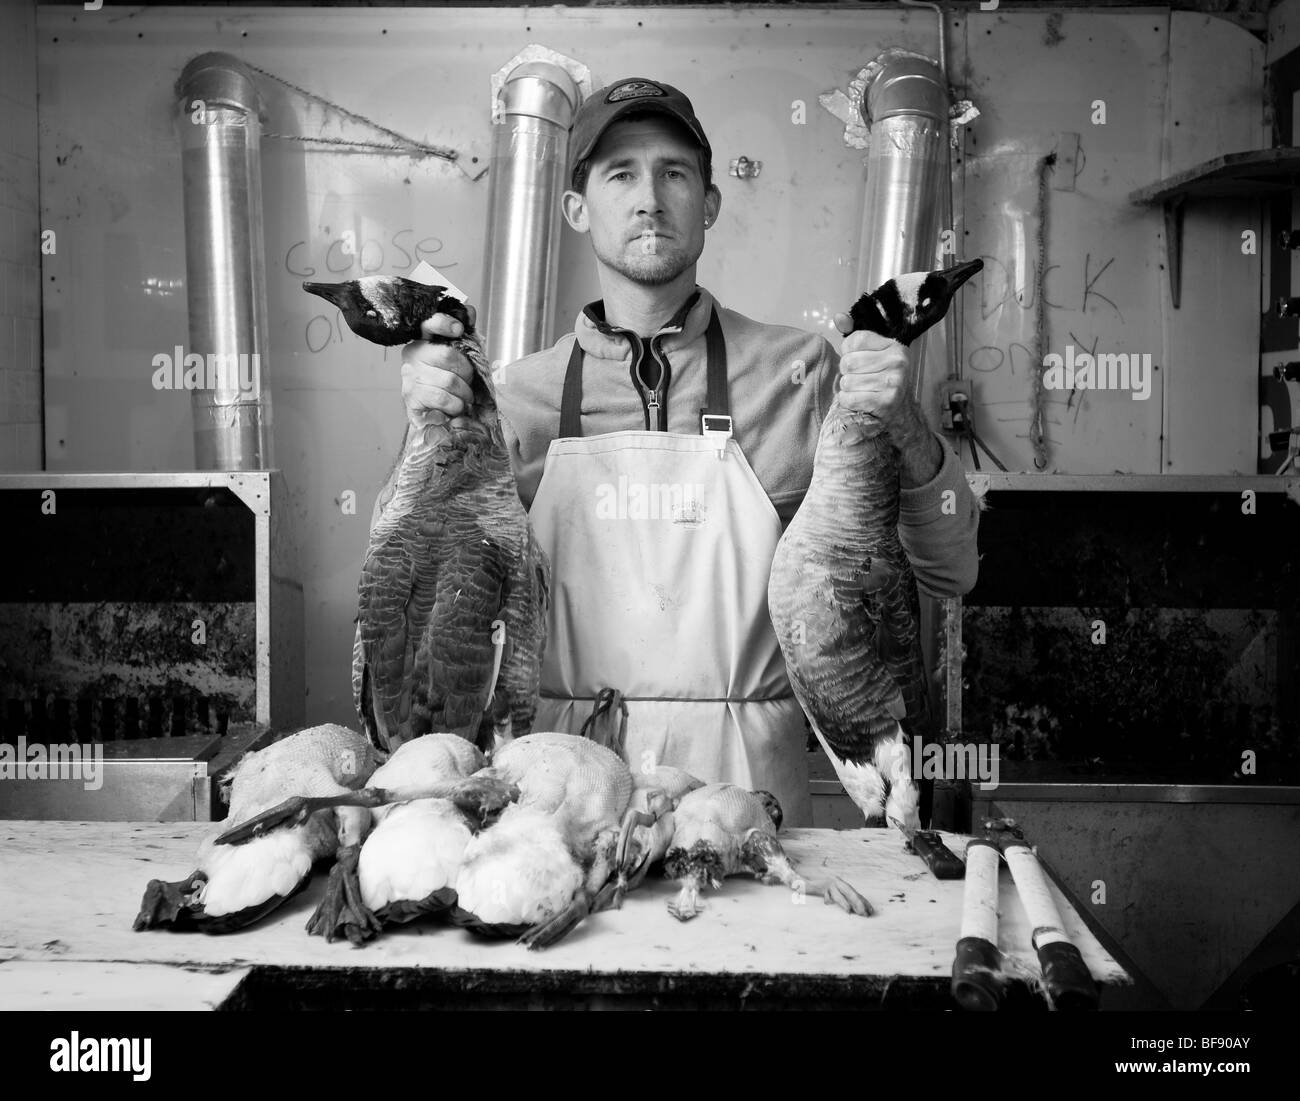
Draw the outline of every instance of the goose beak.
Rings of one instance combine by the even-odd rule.
[[[964,263],[958,264],[939,273],[943,281],[947,298],[949,302],[959,288],[969,279],[984,267],[983,261],[979,258]]]
[[[305,282],[301,285],[305,291],[321,297],[342,308],[345,303],[346,283],[331,283]]]

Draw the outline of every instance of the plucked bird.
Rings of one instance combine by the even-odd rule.
[[[593,909],[620,908],[627,892],[640,886],[651,869],[663,860],[671,843],[675,827],[674,809],[686,794],[704,786],[704,782],[683,770],[668,765],[650,769],[637,769],[632,772],[633,790],[628,810],[634,820],[616,855],[616,876],[602,891]]]
[[[380,805],[370,811],[371,830],[349,868],[341,852],[336,866],[344,869],[331,883],[309,929],[331,940],[342,933],[355,945],[369,939],[384,927],[443,912],[455,902],[454,885],[466,844],[482,822],[452,798],[441,796]],[[484,758],[477,748],[458,735],[436,731],[403,744],[370,776],[371,787],[411,792],[468,779],[484,767]],[[347,876],[354,870],[355,882]]]
[[[380,932],[384,926],[443,911],[454,901],[453,886],[465,845],[483,820],[483,803],[475,794],[498,782],[476,777],[485,760],[476,747],[454,733],[434,732],[402,744],[370,777],[367,792],[385,791],[394,802],[362,807],[364,842],[339,847],[323,899],[307,925],[308,933],[323,935],[329,942],[342,935],[358,946]],[[504,800],[518,794],[506,785],[499,785]],[[492,801],[489,811],[495,811],[501,804]],[[422,798],[423,792],[441,793]]]
[[[910,837],[920,828],[918,791],[911,775],[907,737],[925,734],[930,718],[918,628],[919,598],[911,565],[899,539],[899,456],[880,423],[869,415],[844,408],[837,395],[821,427],[809,490],[777,547],[769,581],[769,610],[795,694],[846,790],[872,825],[885,818]],[[944,316],[957,289],[984,265],[978,259],[945,270],[902,275],[863,295],[850,310],[854,331],[868,330],[908,345]]]
[[[483,773],[519,787],[519,800],[504,811],[496,824],[476,835],[467,846],[456,885],[459,909],[452,919],[474,931],[491,935],[516,936],[530,948],[545,948],[562,938],[588,914],[614,871],[617,852],[640,817],[628,812],[634,782],[628,766],[615,752],[584,738],[561,733],[540,732],[510,742],[495,753],[492,767]]]
[[[301,731],[258,751],[244,755],[231,774],[228,818],[200,845],[196,870],[185,880],[171,883],[153,879],[147,886],[134,927],[137,931],[153,928],[223,933],[243,928],[265,917],[308,884],[314,863],[359,837],[365,823],[360,808],[339,808],[327,802],[362,785],[375,769],[377,756],[366,738],[345,728],[328,724]],[[298,793],[325,800],[285,828],[236,848],[219,843],[219,836]]]
[[[364,728],[376,745],[389,750],[430,731],[454,732],[486,749],[498,737],[518,737],[531,731],[538,691],[549,591],[549,564],[520,501],[502,431],[491,372],[464,303],[441,288],[401,277],[369,277],[337,284],[305,283],[303,288],[336,304],[355,334],[382,345],[402,344],[421,338],[420,322],[439,312],[455,317],[464,327],[463,335],[451,341],[474,365],[473,403],[463,416],[408,427],[397,465],[377,500],[361,574],[353,664],[354,701]]]
[[[751,792],[729,783],[703,785],[682,795],[673,812],[674,828],[664,861],[664,874],[679,883],[679,892],[668,904],[669,912],[680,921],[690,920],[701,912],[700,892],[707,886],[717,890],[726,876],[749,871],[766,883],[781,883],[802,894],[821,895],[825,902],[864,917],[874,912],[869,904],[850,884],[834,876],[802,875],[784,851],[776,836],[783,814],[776,798],[766,791]]]

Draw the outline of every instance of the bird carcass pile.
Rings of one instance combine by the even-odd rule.
[[[918,794],[910,772],[907,736],[922,733],[929,717],[918,629],[919,602],[914,575],[898,536],[899,466],[897,450],[871,415],[844,409],[837,396],[821,427],[810,488],[777,547],[769,579],[769,609],[795,694],[846,790],[871,823],[884,816],[910,837],[919,829]],[[984,266],[979,259],[942,271],[901,275],[860,298],[850,310],[855,331],[866,329],[908,345],[944,316],[957,288]]]
[[[700,912],[699,891],[743,871],[865,916],[873,910],[857,891],[836,877],[803,876],[786,857],[776,837],[782,815],[774,797],[721,784],[707,785],[680,770],[663,768],[637,775],[614,752],[581,737],[543,731],[504,744],[486,768],[477,749],[458,735],[439,731],[405,743],[378,769],[367,739],[336,726],[307,729],[244,759],[234,776],[230,821],[202,845],[198,871],[179,883],[151,882],[135,926],[224,933],[245,927],[270,913],[308,883],[313,860],[335,856],[324,898],[306,925],[308,932],[361,945],[389,926],[427,917],[441,919],[484,936],[517,938],[530,948],[545,948],[565,936],[590,913],[617,907],[655,864],[680,881],[683,893],[668,908],[682,921]]]
[[[495,406],[492,380],[463,304],[442,288],[395,277],[305,287],[338,303],[354,332],[384,345],[419,339],[421,321],[440,311],[460,319],[467,335],[454,342],[474,365],[473,406],[463,418],[409,428],[396,469],[376,507],[361,582],[353,674],[357,709],[368,737],[332,725],[303,731],[244,759],[234,776],[228,827],[201,848],[198,871],[180,883],[150,882],[135,928],[172,927],[225,933],[261,919],[306,884],[314,860],[335,857],[325,896],[307,924],[308,932],[361,945],[391,925],[432,916],[482,935],[515,937],[532,949],[554,944],[592,912],[619,907],[652,866],[666,861],[691,899],[669,908],[683,920],[699,912],[698,890],[740,870],[818,894],[855,914],[872,912],[858,893],[840,880],[801,878],[775,840],[781,812],[773,796],[703,782],[672,767],[633,774],[620,754],[585,737],[531,731],[544,641],[549,570],[518,497]],[[494,750],[491,765],[477,746]]]
[[[410,775],[419,790],[364,787],[376,777],[377,754],[366,738],[345,728],[329,724],[301,731],[242,758],[231,775],[229,817],[200,844],[196,871],[180,882],[149,881],[134,926],[137,931],[153,928],[223,933],[246,927],[267,916],[308,884],[316,861],[335,856],[338,862],[320,914],[326,913],[331,897],[352,887],[341,871],[355,871],[355,853],[371,825],[370,808],[420,795],[445,798],[472,819],[480,820],[502,809],[518,792],[496,778],[431,768],[423,776],[409,767],[428,758],[432,740],[380,778]],[[248,844],[229,845],[231,832]],[[465,741],[466,750],[478,752]]]

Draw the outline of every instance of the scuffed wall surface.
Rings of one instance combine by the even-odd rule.
[[[301,547],[306,616],[307,721],[354,721],[348,680],[358,575],[373,497],[391,465],[403,427],[398,350],[365,345],[300,289],[301,280],[402,272],[426,258],[476,299],[481,291],[491,73],[528,42],[540,42],[587,62],[599,84],[624,75],[657,75],[690,95],[712,143],[723,206],[699,266],[699,281],[742,314],[833,335],[829,317],[853,300],[863,186],[860,152],[844,145],[842,124],[817,104],[887,45],[935,52],[935,19],[929,11],[765,6],[757,8],[512,8],[295,11],[263,8],[120,9],[111,19],[72,8],[41,8],[38,31],[43,222],[59,229],[60,250],[43,265],[47,386],[46,459],[51,469],[189,469],[193,464],[190,394],[152,388],[152,357],[187,343],[180,163],[171,86],[185,61],[207,50],[225,50],[262,69],[269,106],[263,165],[275,450],[291,495],[287,514]],[[985,112],[965,139],[971,169],[958,223],[959,254],[986,257],[984,280],[964,296],[963,371],[980,371],[976,415],[981,434],[1013,471],[1034,469],[1023,423],[1032,388],[1023,361],[1025,294],[1035,286],[1036,161],[1072,131],[1083,149],[1070,192],[1052,190],[1046,244],[1048,296],[1064,305],[1049,321],[1046,352],[1070,340],[1148,352],[1218,424],[1213,436],[1194,425],[1166,445],[1180,472],[1254,470],[1255,384],[1224,359],[1224,342],[1240,341],[1244,362],[1257,356],[1247,316],[1230,324],[1186,303],[1195,272],[1185,271],[1178,363],[1164,320],[1160,213],[1131,206],[1127,194],[1169,170],[1164,135],[1170,69],[1171,16],[1156,13],[978,13],[949,16],[949,66],[955,85]],[[1055,470],[1160,473],[1168,382],[1160,381],[1148,402],[1109,392],[1076,397],[1049,428]],[[557,336],[598,292],[587,243],[566,228],[561,240]],[[1223,52],[1222,82],[1247,87],[1254,62],[1241,28],[1216,20],[1213,31],[1242,45]],[[726,166],[741,155],[764,163],[758,179],[730,177]],[[409,155],[416,142],[455,149],[457,161]],[[1111,107],[1105,127],[1089,121],[1095,98]],[[1213,224],[1212,234],[1236,232],[1236,220]]]

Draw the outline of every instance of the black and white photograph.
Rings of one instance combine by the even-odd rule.
[[[0,0],[0,1011],[23,1028],[32,1073],[182,1084],[198,1074],[198,1033],[173,1011],[222,1013],[207,1042],[300,1059],[246,1013],[356,1012],[357,1042],[422,1045],[414,1013],[491,1011],[757,1013],[811,1070],[820,1013],[924,1061],[936,1038],[984,1064],[1012,1037],[1055,1075],[1077,1062],[1081,1083],[1276,1075],[1287,1050],[1261,1033],[1300,997],[1300,0],[574,3],[294,0]],[[611,1036],[622,1074],[663,1047]],[[691,1043],[712,1064],[744,1032]],[[305,1069],[330,1083],[328,1046]],[[733,1048],[752,1067],[767,1039]]]

